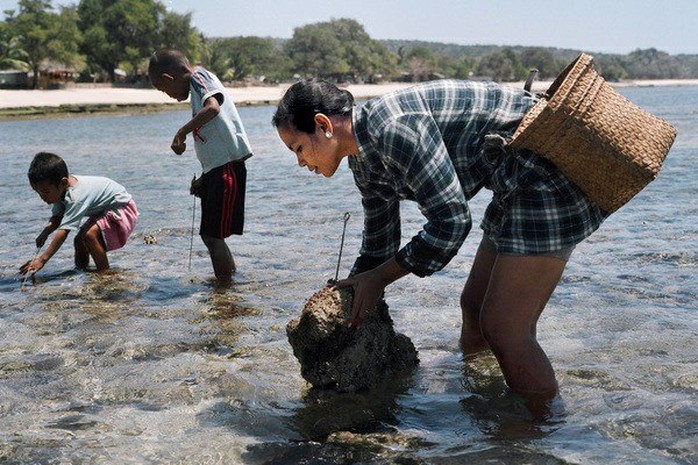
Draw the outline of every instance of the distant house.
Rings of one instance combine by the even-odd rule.
[[[27,71],[15,70],[0,70],[0,88],[7,89],[18,89],[27,88],[29,85],[29,79]]]
[[[55,89],[64,87],[68,83],[74,83],[77,79],[79,75],[76,71],[68,69],[54,68],[49,68],[40,72],[39,77],[39,88],[48,89]]]
[[[119,68],[115,68],[114,71],[114,82],[119,83],[123,83],[127,81],[128,79],[128,73],[124,70]]]
[[[70,66],[58,61],[48,60],[44,60],[39,68],[39,72],[37,82],[37,88],[42,89],[57,89],[64,88],[68,85],[75,83],[79,76],[79,72]],[[30,73],[30,77],[34,76]]]

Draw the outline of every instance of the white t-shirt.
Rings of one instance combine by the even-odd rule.
[[[215,95],[220,105],[220,112],[213,120],[198,128],[192,134],[195,144],[196,155],[200,162],[204,173],[229,162],[247,158],[252,155],[251,147],[243,125],[233,101],[227,93],[224,87],[217,77],[202,67],[196,66],[190,80],[190,96],[193,114],[198,113],[207,99]]]
[[[73,175],[78,181],[75,185],[68,189],[63,200],[52,205],[52,216],[63,216],[58,229],[73,230],[78,230],[83,219],[93,216],[102,214],[108,210],[115,209],[128,203],[133,198],[123,186],[108,178],[104,177]]]

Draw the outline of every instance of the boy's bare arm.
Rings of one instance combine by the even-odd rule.
[[[20,269],[20,273],[24,274],[25,273],[30,272],[34,273],[40,270],[57,251],[58,251],[65,241],[69,234],[69,230],[63,229],[59,229],[56,233],[48,248],[40,255],[24,264]]]
[[[215,96],[210,96],[204,103],[203,107],[192,118],[192,119],[179,129],[174,138],[171,147],[174,152],[179,155],[183,153],[186,148],[186,136],[190,133],[214,119],[220,112],[220,105]]]
[[[62,217],[58,216],[54,216],[50,218],[48,223],[42,231],[37,237],[35,241],[38,248],[42,247],[49,235],[57,229],[60,224]]]

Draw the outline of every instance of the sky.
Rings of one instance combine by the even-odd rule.
[[[341,18],[350,18],[359,22],[373,39],[408,39],[472,45],[514,45],[556,47],[602,53],[629,53],[639,48],[654,48],[673,54],[698,54],[698,0],[396,0],[159,0],[167,7],[178,13],[192,12],[192,24],[208,37],[249,36],[292,38],[294,28],[313,23]],[[17,0],[0,0],[0,10],[16,8]],[[79,0],[53,0],[53,6],[75,4]]]

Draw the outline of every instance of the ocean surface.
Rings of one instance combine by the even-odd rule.
[[[491,355],[465,361],[458,350],[460,324],[459,295],[482,233],[476,225],[457,257],[444,270],[429,278],[407,277],[390,286],[386,295],[397,330],[410,337],[419,351],[420,365],[414,372],[388,380],[368,392],[342,394],[308,389],[287,340],[284,326],[300,312],[308,298],[334,276],[345,211],[350,213],[339,277],[346,275],[359,249],[362,226],[360,199],[345,163],[330,180],[300,169],[269,123],[274,107],[239,108],[256,154],[249,162],[245,235],[228,239],[239,268],[231,288],[215,289],[208,254],[197,235],[192,239],[193,198],[188,194],[189,180],[201,170],[191,149],[178,157],[168,150],[174,132],[188,117],[188,112],[0,122],[0,258],[0,464],[14,464],[698,464],[698,87],[621,88],[630,100],[673,123],[680,133],[659,177],[577,248],[539,324],[539,340],[551,359],[560,384],[561,400],[556,416],[535,422],[507,389]],[[25,174],[33,154],[46,150],[63,155],[73,173],[109,176],[128,188],[142,213],[135,234],[125,248],[109,255],[113,270],[104,275],[74,271],[71,239],[42,270],[23,287],[17,268],[35,254],[34,241],[51,212],[30,187]],[[418,232],[424,220],[413,204],[402,207],[404,240]],[[485,190],[470,203],[477,226],[490,196]]]

